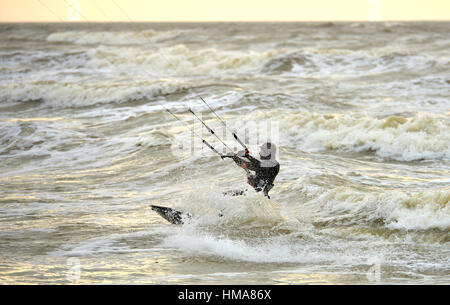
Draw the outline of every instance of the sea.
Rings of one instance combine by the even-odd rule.
[[[82,23],[0,23],[0,284],[261,284],[450,284],[450,22],[354,22]],[[258,158],[259,146],[269,140],[276,145],[280,170],[268,199],[248,186],[245,172],[230,159],[218,156],[244,149],[232,133]],[[187,214],[183,225],[172,225],[151,209],[151,205],[170,207]],[[224,196],[227,190],[248,188],[245,196]],[[218,154],[203,144],[202,139],[215,148]],[[202,122],[216,133],[211,134]]]

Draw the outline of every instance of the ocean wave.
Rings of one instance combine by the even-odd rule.
[[[367,225],[372,227],[381,226],[391,230],[404,230],[408,231],[413,230],[426,231],[438,229],[447,232],[450,230],[450,188],[430,189],[420,192],[416,191],[412,192],[391,190],[384,192],[362,192],[350,187],[339,187],[329,190],[324,190],[322,194],[310,201],[307,206],[315,212],[315,221],[323,226],[340,226],[345,227],[350,226],[363,227]]]
[[[135,48],[121,48],[102,46],[89,50],[89,54],[91,59],[88,63],[88,67],[95,68],[112,67],[125,71],[130,70],[143,69],[157,73],[166,73],[180,75],[190,75],[207,74],[224,71],[230,71],[247,72],[252,69],[256,71],[267,59],[283,52],[283,49],[277,49],[265,51],[242,51],[220,50],[211,48],[196,50],[181,44],[173,46],[161,48],[157,50],[142,50]]]
[[[284,54],[275,58],[271,59],[267,62],[263,66],[262,70],[268,72],[289,72],[294,70],[295,68],[302,67],[306,69],[314,69],[316,66],[313,60],[311,55],[300,52],[296,52],[288,54]]]
[[[304,247],[302,244],[295,244],[289,243],[281,238],[272,238],[260,241],[257,244],[242,240],[237,240],[208,235],[196,234],[180,234],[178,235],[171,235],[164,240],[163,245],[165,247],[176,249],[189,255],[214,257],[220,261],[225,260],[264,263],[318,263],[330,260],[330,256],[325,255]]]
[[[91,47],[86,50],[67,50],[60,52],[16,52],[0,54],[5,59],[2,63],[3,68],[21,68],[25,67],[35,70],[31,76],[34,80],[41,69],[45,69],[57,78],[59,73],[68,73],[76,77],[78,72],[88,75],[100,75],[107,72],[108,76],[127,76],[131,78],[138,76],[192,76],[218,74],[218,75],[279,74],[285,73],[306,76],[346,76],[351,77],[395,72],[427,70],[439,65],[448,64],[448,59],[438,58],[424,54],[411,54],[399,51],[393,48],[388,49],[357,51],[334,49],[306,48],[294,51],[281,48],[238,50],[207,48],[198,49],[182,44],[167,46],[156,44],[143,48],[139,46],[117,45],[104,44]]]
[[[89,167],[108,168],[112,164],[116,165],[118,157],[121,164],[127,164],[126,159],[134,154],[142,154],[141,161],[147,157],[149,151],[170,145],[170,133],[162,128],[146,127],[144,133],[141,125],[131,124],[127,126],[127,119],[121,124],[115,124],[127,117],[131,120],[141,119],[147,121],[144,117],[136,118],[129,112],[117,114],[106,110],[102,112],[94,110],[92,114],[98,117],[102,117],[102,122],[95,124],[86,124],[76,119],[70,119],[66,117],[41,117],[0,119],[0,166],[2,175],[18,170],[31,171],[49,167],[53,168],[78,167]],[[118,127],[111,131],[104,131],[105,125]],[[148,109],[153,107],[144,107]]]
[[[41,101],[46,107],[57,108],[84,107],[111,103],[115,103],[119,104],[131,101],[151,99],[159,96],[173,93],[184,90],[188,87],[182,83],[164,80],[158,81],[112,82],[79,83],[75,83],[48,81],[37,81],[29,83],[24,83],[1,85],[0,96],[0,101],[11,102],[32,102]]]
[[[420,113],[412,117],[391,116],[384,118],[375,118],[359,114],[321,114],[306,112],[269,111],[253,113],[248,116],[249,120],[270,121],[278,122],[283,145],[289,146],[308,151],[331,151],[360,153],[362,152],[373,153],[382,158],[404,161],[450,159],[450,120],[445,116]]]
[[[219,223],[226,226],[242,226],[249,225],[257,227],[262,226],[273,226],[285,221],[280,212],[278,206],[268,199],[263,198],[259,198],[254,194],[239,198],[238,197],[232,198],[218,194],[213,186],[196,186],[195,191],[184,198],[179,204],[186,210],[193,214],[193,225],[198,226],[211,225],[215,226]],[[223,213],[221,218],[216,216]]]
[[[134,47],[122,46],[111,46],[104,45],[82,50],[66,50],[47,52],[6,52],[0,55],[6,59],[1,62],[0,69],[16,71],[16,79],[15,83],[46,79],[58,82],[65,80],[82,82],[87,78],[105,78],[110,79],[126,77],[132,83],[139,82],[140,78],[151,79],[174,76],[181,77],[201,76],[215,74],[241,74],[257,72],[260,66],[268,59],[283,52],[282,48],[267,51],[227,50],[209,48],[205,49],[193,49],[183,45],[177,45],[159,48],[151,47],[143,49]],[[22,73],[24,67],[29,69],[27,73]],[[5,78],[5,82],[11,78]]]
[[[356,75],[361,75],[392,72],[425,70],[433,67],[440,63],[449,63],[446,59],[439,59],[423,54],[417,54],[397,51],[395,48],[374,49],[361,51],[334,49],[305,48],[296,51],[285,53],[275,56],[263,64],[262,72],[267,73],[282,73],[287,72],[296,74],[309,75],[323,74]]]
[[[158,31],[147,29],[149,30],[129,31],[69,31],[57,32],[49,34],[46,40],[49,42],[68,42],[83,45],[83,44],[90,45],[117,45],[140,44],[146,44],[158,42],[158,41],[172,39],[190,31],[186,30]]]
[[[30,73],[31,69],[36,71],[45,70],[55,72],[64,69],[83,69],[89,58],[86,52],[82,51],[45,51],[47,52],[39,51],[21,51],[19,52],[0,52],[0,59],[1,67],[10,69],[14,69],[19,72],[27,68]]]
[[[0,129],[0,157],[7,166],[19,162],[23,165],[26,159],[28,161],[39,160],[40,166],[47,165],[57,165],[61,163],[70,164],[85,158],[90,159],[88,155],[82,153],[89,145],[91,152],[101,153],[101,148],[91,144],[96,143],[96,138],[85,135],[75,131],[68,131],[67,126],[72,124],[62,118],[29,118],[27,119],[14,119],[4,120]],[[50,158],[47,162],[41,160]],[[34,161],[35,166],[38,162]]]
[[[172,46],[149,49],[144,49],[127,47],[101,46],[93,48],[88,51],[90,59],[86,66],[95,69],[106,67],[112,67],[123,71],[141,69],[158,73],[162,72],[178,75],[191,75],[232,72],[237,73],[259,73],[268,74],[289,73],[297,75],[339,75],[350,76],[409,71],[419,71],[431,69],[437,65],[448,64],[448,60],[444,58],[436,58],[430,55],[409,53],[400,51],[394,48],[377,49],[358,51],[334,49],[306,48],[294,51],[283,48],[269,48],[265,50],[232,50],[208,48],[197,49],[181,44]]]

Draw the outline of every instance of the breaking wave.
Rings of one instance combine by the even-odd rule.
[[[244,69],[245,72],[256,71],[266,60],[284,51],[279,49],[264,51],[247,51],[219,50],[212,48],[198,50],[192,49],[184,45],[180,44],[161,48],[157,50],[142,50],[134,48],[124,48],[118,49],[114,47],[101,46],[89,51],[89,55],[91,59],[87,64],[92,68],[100,68],[112,66],[117,69],[126,70],[138,68],[160,73],[162,72],[171,74],[182,75],[194,75],[224,71]]]
[[[328,49],[323,50],[319,49],[306,48],[292,52],[278,55],[264,63],[262,71],[269,74],[288,72],[301,75],[343,75],[350,76],[380,73],[425,70],[431,68],[438,64],[448,64],[449,60],[436,58],[419,54],[399,52],[394,49],[387,48],[369,52],[365,51],[359,51]]]
[[[352,152],[357,153],[366,152],[373,153],[380,157],[390,159],[402,161],[450,159],[450,121],[444,116],[428,114],[418,114],[412,117],[391,116],[384,118],[375,118],[364,115],[354,114],[321,114],[306,112],[288,113],[284,112],[264,112],[253,113],[248,118],[256,116],[258,120],[279,120],[281,139],[284,145],[294,147],[308,151],[325,151],[329,150],[341,152]]]
[[[430,230],[437,229],[446,232],[450,229],[450,188],[431,189],[420,192],[392,191],[381,193],[362,192],[349,187],[338,187],[327,191],[317,197],[306,204],[308,208],[315,212],[315,221],[325,226],[336,225],[345,227],[351,225],[363,227],[364,226],[370,226],[375,227],[380,225],[391,230]]]
[[[4,90],[0,90],[0,101],[15,102],[34,102],[39,101],[52,108],[82,107],[112,103],[120,103],[150,99],[160,96],[185,90],[188,87],[181,83],[163,80],[157,81],[125,82],[114,82],[78,83],[64,83],[49,81],[45,81],[17,84],[2,85]]]
[[[322,263],[332,261],[341,264],[353,264],[357,261],[364,263],[371,255],[367,250],[367,240],[382,236],[387,243],[391,240],[412,240],[416,242],[434,244],[444,243],[448,241],[448,232],[450,228],[449,189],[430,190],[409,194],[403,191],[384,193],[363,193],[347,187],[341,187],[327,191],[309,202],[296,203],[313,215],[309,221],[301,212],[297,215],[290,214],[291,219],[280,219],[276,225],[269,219],[260,218],[259,223],[243,223],[235,219],[235,223],[217,222],[220,218],[210,216],[210,220],[186,225],[168,235],[163,242],[164,247],[172,248],[191,256],[201,256],[220,261],[224,260],[266,263]],[[326,237],[331,235],[353,239],[352,247],[344,246],[338,238],[331,241]],[[381,242],[378,255],[389,255],[388,248]],[[240,207],[241,218],[251,217],[253,213]],[[323,236],[312,234],[313,228],[322,230]],[[266,231],[260,226],[265,223],[270,229]],[[242,230],[235,232],[233,224]],[[205,224],[214,225],[209,231]],[[296,215],[300,221],[294,221]],[[232,212],[229,208],[225,213]],[[336,249],[341,249],[337,255]],[[212,223],[212,217],[216,222]]]

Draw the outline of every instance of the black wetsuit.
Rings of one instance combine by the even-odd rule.
[[[243,157],[249,160],[247,161],[235,155],[232,158],[236,164],[244,168],[256,173],[248,176],[248,183],[258,192],[263,191],[266,197],[270,198],[268,194],[273,185],[274,180],[279,172],[280,166],[276,160],[266,159],[259,160],[248,154],[243,155]]]

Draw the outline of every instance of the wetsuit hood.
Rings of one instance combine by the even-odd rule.
[[[259,153],[262,160],[271,160],[273,155],[274,158],[275,157],[276,151],[276,145],[270,142],[267,142],[260,146],[260,153]]]

